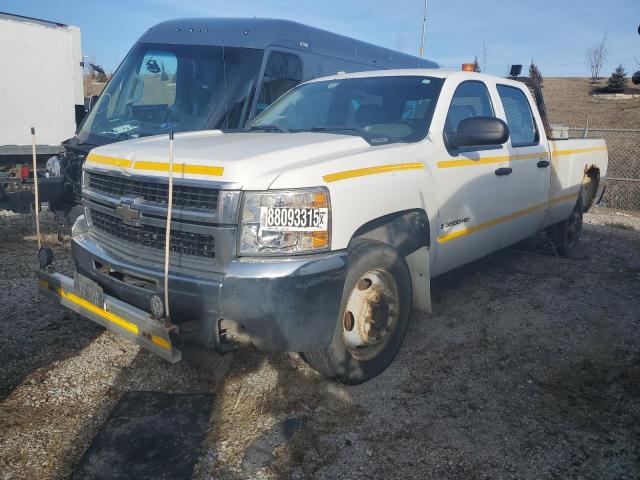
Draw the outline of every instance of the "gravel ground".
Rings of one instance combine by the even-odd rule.
[[[34,278],[36,244],[29,218],[0,214],[0,480],[66,478],[121,395],[126,391],[215,392],[216,402],[193,478],[551,478],[640,479],[640,216],[598,209],[586,215],[583,239],[577,259],[558,259],[539,243],[529,241],[433,280],[433,315],[415,315],[399,357],[383,375],[361,386],[348,388],[322,379],[295,355],[266,355],[250,350],[235,353],[223,378],[184,361],[172,366],[37,295]],[[51,218],[45,215],[46,241],[55,249],[57,266],[66,272],[72,269],[68,243],[56,243]],[[274,432],[284,419],[296,419],[294,436],[280,439]],[[261,462],[255,462],[256,447],[272,449]]]

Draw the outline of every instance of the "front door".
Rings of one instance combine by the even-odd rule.
[[[460,83],[453,94],[442,130],[444,144],[437,165],[439,208],[439,233],[437,239],[437,255],[434,267],[434,276],[485,255],[501,247],[505,226],[503,222],[497,221],[508,214],[509,208],[506,196],[509,175],[502,175],[502,169],[508,167],[508,154],[505,146],[493,146],[480,149],[461,149],[454,151],[446,145],[447,134],[455,132],[460,122],[467,118],[479,116],[495,117],[494,101],[485,82],[477,80],[468,80]]]

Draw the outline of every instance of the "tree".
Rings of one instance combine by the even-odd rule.
[[[89,67],[90,76],[95,82],[102,83],[107,82],[107,76],[103,68],[99,64],[91,63],[90,62]]]
[[[543,81],[543,77],[538,67],[534,62],[532,58],[529,68],[529,76],[532,80],[538,87],[542,87]]]
[[[474,59],[474,70],[472,71],[480,73],[481,71],[479,64],[478,58],[477,54]]]
[[[628,81],[625,70],[623,65],[619,65],[609,78],[608,80],[607,91],[614,93],[619,93],[624,91],[626,87]]]
[[[591,74],[591,80],[594,84],[599,78],[599,76],[607,55],[607,49],[606,45],[607,37],[606,31],[600,42],[594,45],[586,51],[586,58]]]

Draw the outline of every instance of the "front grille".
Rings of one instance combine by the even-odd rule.
[[[160,250],[164,250],[166,230],[164,227],[159,227],[143,224],[134,226],[125,223],[119,218],[94,209],[90,209],[91,222],[95,228],[109,235],[133,244]],[[171,251],[177,254],[188,255],[206,258],[215,258],[215,241],[214,236],[175,230],[172,229],[170,239]]]
[[[162,204],[168,204],[168,184],[122,177],[113,176],[87,171],[89,188],[94,191],[120,197],[142,198],[147,201]],[[173,205],[179,208],[200,209],[212,211],[217,208],[219,190],[205,187],[178,185],[174,184],[173,193]]]

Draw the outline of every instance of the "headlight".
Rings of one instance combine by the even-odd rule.
[[[309,253],[328,249],[330,245],[330,201],[327,189],[319,187],[299,190],[278,190],[262,192],[245,192],[241,220],[241,229],[239,251],[240,255]]]
[[[53,177],[57,177],[61,175],[61,168],[60,161],[58,156],[52,156],[47,160],[46,165],[46,177],[50,178]]]

